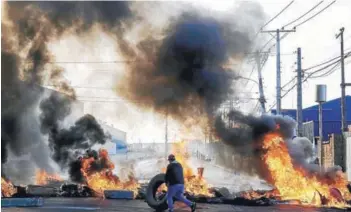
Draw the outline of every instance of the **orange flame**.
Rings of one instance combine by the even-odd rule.
[[[17,192],[17,190],[11,182],[6,180],[3,178],[1,178],[1,191],[2,197],[10,197]]]
[[[46,185],[51,181],[63,181],[61,177],[57,174],[49,174],[44,170],[40,170],[39,168],[36,172],[36,184],[39,185]]]
[[[344,200],[351,200],[351,195],[347,189],[348,182],[343,173],[338,173],[337,177],[333,179],[329,179],[325,176],[309,173],[301,167],[294,165],[288,151],[286,144],[281,136],[276,133],[266,134],[263,140],[262,147],[265,152],[262,156],[262,161],[268,172],[266,177],[268,182],[275,186],[276,192],[282,200],[299,200],[303,204],[318,206],[323,205],[333,207],[343,207],[347,206]],[[339,190],[343,198],[338,198],[333,191],[335,188]]]
[[[135,178],[131,172],[127,181],[123,182],[115,175],[112,172],[115,167],[108,155],[108,152],[104,149],[99,149],[99,159],[97,160],[104,161],[108,168],[104,168],[100,171],[95,171],[91,170],[92,163],[96,161],[93,157],[87,158],[82,158],[82,166],[81,171],[85,179],[88,186],[100,195],[102,195],[104,190],[126,190],[133,191],[135,197],[138,193],[138,190],[140,186]]]
[[[187,151],[185,147],[186,143],[184,142],[181,142],[177,143],[173,143],[172,146],[172,152],[175,156],[176,159],[183,167],[185,186],[185,191],[193,195],[199,195],[212,196],[214,195],[210,193],[209,188],[210,186],[205,180],[202,176],[202,174],[196,175],[194,174],[192,169],[189,165],[188,160],[190,156]],[[164,184],[163,186],[158,189],[160,190],[167,190],[166,186]],[[166,168],[163,168],[162,172],[166,172]]]

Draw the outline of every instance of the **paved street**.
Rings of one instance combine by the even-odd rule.
[[[138,200],[134,200],[130,201],[126,200],[106,200],[94,198],[48,198],[44,200],[44,206],[35,208],[2,208],[1,211],[8,212],[33,212],[37,211],[44,212],[67,212],[71,211],[78,212],[96,211],[113,212],[113,211],[120,212],[154,212],[145,202]],[[280,211],[287,212],[294,212],[298,211],[305,212],[325,212],[340,211],[342,210],[325,209],[305,208],[301,207],[284,205],[280,206],[268,207],[246,207],[242,206],[220,205],[216,205],[200,204],[197,211],[202,212],[254,212],[258,211],[263,212],[276,212]],[[180,204],[177,204],[177,207],[175,211],[182,212],[190,211],[189,209],[185,208]]]

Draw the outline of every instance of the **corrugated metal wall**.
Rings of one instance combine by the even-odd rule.
[[[326,140],[330,134],[341,134],[341,115],[340,102],[340,98],[333,100],[327,102],[322,105],[323,109],[322,113],[323,117],[323,136]],[[314,122],[314,136],[319,136],[319,130],[318,132],[319,126],[318,105],[316,105],[311,107],[303,109],[303,122],[307,122],[312,121]],[[347,124],[350,125],[351,123],[351,96],[346,96]],[[296,120],[296,109],[289,109],[287,110],[282,110],[282,114],[290,116]],[[272,110],[271,113],[276,115],[276,110]]]

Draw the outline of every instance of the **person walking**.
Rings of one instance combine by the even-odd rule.
[[[195,212],[196,208],[196,203],[188,200],[184,197],[184,182],[183,169],[182,165],[178,162],[176,160],[174,155],[170,154],[168,157],[169,164],[167,167],[167,169],[165,177],[165,181],[168,188],[167,197],[167,201],[169,209],[169,212],[173,212],[173,198],[175,198],[190,207],[192,212]]]

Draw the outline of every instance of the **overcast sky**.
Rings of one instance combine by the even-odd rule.
[[[79,100],[84,100],[86,111],[107,122],[114,125],[128,133],[128,141],[135,142],[147,138],[145,142],[160,141],[164,140],[164,119],[160,115],[156,115],[151,112],[142,111],[125,101],[121,101],[113,90],[116,81],[125,68],[123,64],[103,63],[105,64],[61,64],[66,70],[65,76],[76,89]],[[296,32],[288,35],[281,43],[281,59],[282,85],[290,81],[296,74],[296,48],[301,46],[303,55],[302,67],[306,68],[340,55],[340,40],[334,37],[341,27],[345,27],[345,52],[351,50],[351,0],[337,0],[337,2],[319,15],[297,28]],[[51,49],[56,57],[56,61],[115,61],[124,59],[116,51],[112,38],[101,32],[95,32],[89,38],[70,36],[51,44]],[[327,100],[340,97],[340,67],[326,77],[307,80],[303,85],[303,107],[307,107],[315,104],[315,84],[327,84]],[[274,30],[295,19],[306,12],[320,1],[308,0],[296,1],[282,14],[263,29]],[[276,70],[276,56],[272,53],[263,69],[264,90],[267,101],[267,108],[275,102]],[[197,2],[190,2],[197,7],[204,7],[210,10],[230,13],[239,1],[207,1]],[[292,0],[260,0],[259,2],[269,19],[281,11]],[[282,99],[282,108],[296,108],[296,88]],[[256,83],[249,83],[242,91],[252,91],[252,97],[258,97]],[[328,0],[324,2],[307,16],[295,23],[299,23],[317,12],[333,1]],[[248,77],[253,67],[253,63],[245,63],[240,73]],[[347,82],[351,82],[351,64],[347,64],[347,58],[345,69]],[[271,38],[269,34],[260,34],[257,38],[263,43]],[[252,79],[257,80],[257,71],[255,70],[251,76]],[[250,100],[247,105],[256,105],[257,100]],[[287,86],[286,90],[295,84],[295,80]],[[347,88],[346,94],[351,95],[351,88]],[[177,135],[177,128],[170,137]],[[268,48],[276,42],[270,42]],[[168,13],[170,9],[162,12]],[[160,23],[163,19],[157,19]],[[275,53],[275,47],[271,51]]]

